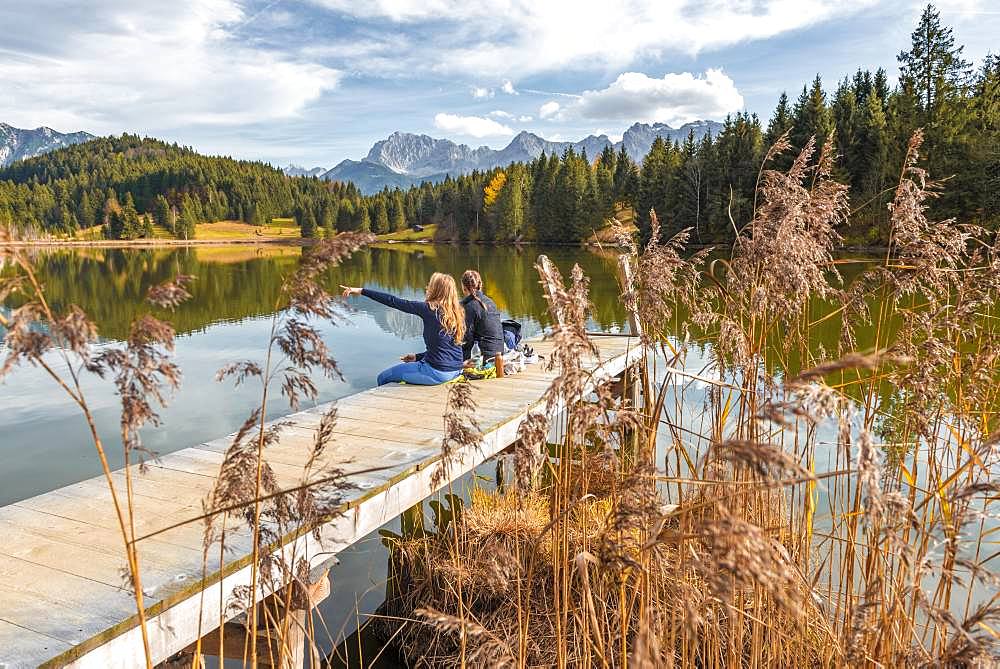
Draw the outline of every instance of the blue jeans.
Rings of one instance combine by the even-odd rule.
[[[450,381],[454,379],[461,374],[461,370],[449,371],[441,371],[422,361],[400,363],[381,372],[377,378],[377,384],[381,386],[389,383],[400,382],[416,385],[436,385]]]

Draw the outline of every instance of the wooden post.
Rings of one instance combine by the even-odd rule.
[[[564,320],[562,311],[556,308],[554,300],[555,293],[555,289],[548,281],[543,278],[542,283],[547,296],[552,307],[551,312],[556,325],[560,326],[564,325]],[[537,259],[537,264],[543,267],[548,274],[552,273],[554,266],[549,258],[544,254],[540,254]]]
[[[279,591],[258,605],[269,608],[275,615],[278,631],[287,627],[287,634],[281,639],[271,630],[258,630],[254,636],[254,642],[258,644],[258,664],[263,667],[272,666],[270,662],[281,657],[280,669],[303,669],[307,645],[310,641],[308,632],[309,618],[313,609],[330,595],[330,583],[328,574],[324,574],[321,578],[307,587],[307,608],[284,611],[285,592]],[[212,655],[218,652],[221,633],[223,651],[226,659],[242,659],[247,631],[245,626],[237,622],[228,622],[201,638],[201,655]],[[158,669],[180,669],[179,661],[184,661],[189,668],[197,645],[193,644],[170,660],[175,664],[162,664]]]
[[[618,276],[623,295],[634,290],[634,275],[630,256],[626,254],[621,254],[618,258]],[[640,337],[643,333],[641,323],[637,311],[628,310],[628,319],[631,335]]]
[[[623,371],[622,376],[623,404],[635,410],[639,408],[640,396],[640,380],[642,376],[639,372],[638,366],[646,364],[644,360],[634,366]],[[623,295],[634,292],[636,288],[634,284],[635,278],[630,254],[620,254],[618,258],[618,276]],[[628,322],[631,335],[642,338],[643,332],[642,326],[638,313],[638,307],[637,296],[631,295],[631,301],[634,308],[628,310]],[[629,430],[622,435],[629,448],[625,458],[634,458],[638,455],[639,445],[639,434],[634,430]]]

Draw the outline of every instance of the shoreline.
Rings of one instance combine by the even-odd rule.
[[[149,248],[244,245],[249,246],[311,246],[321,240],[308,238],[271,238],[243,239],[193,239],[189,240],[167,239],[109,240],[9,240],[2,245],[20,248]],[[386,240],[376,240],[370,245],[380,247],[423,245],[431,246],[452,245],[470,245],[523,248],[528,247],[567,247],[601,249],[617,249],[616,245],[593,243],[595,242],[561,243],[514,242],[506,243],[455,240],[445,241],[424,240],[414,241]],[[871,253],[887,251],[885,246],[843,246],[840,251]],[[718,249],[726,249],[730,246],[726,244],[711,245],[699,244],[688,247],[693,250],[698,250],[711,247]]]
[[[59,248],[94,247],[119,248],[143,248],[235,245],[275,245],[302,246],[314,244],[318,240],[297,238],[291,239],[270,238],[256,239],[240,239],[193,239],[189,240],[167,239],[109,240],[9,240],[3,245],[24,248],[38,247]]]

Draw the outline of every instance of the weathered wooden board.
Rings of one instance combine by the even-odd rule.
[[[132,594],[121,586],[125,551],[105,479],[98,476],[0,509],[0,668],[27,666],[130,667],[145,664]],[[333,438],[313,468],[309,481],[331,466],[347,472],[354,489],[342,492],[343,514],[322,525],[319,542],[303,528],[286,535],[275,549],[284,557],[305,558],[317,574],[327,569],[337,553],[437,490],[431,481],[438,467],[448,387],[392,386],[371,390],[286,416],[279,440],[264,454],[283,488],[304,483],[303,466],[310,453],[321,416],[335,406],[338,414]],[[250,534],[232,518],[227,523],[226,555],[221,557],[218,544],[202,551],[203,524],[197,521],[233,435],[162,456],[143,471],[131,470],[135,505],[133,520],[138,536],[153,535],[139,542],[151,652],[158,663],[219,625],[216,613],[235,588],[250,584]],[[540,399],[555,375],[544,369],[544,361],[517,375],[473,384],[479,422],[484,434],[482,445],[456,453],[442,486],[464,474],[515,441],[518,426],[529,410],[544,408]],[[594,338],[602,354],[585,365],[601,378],[617,375],[641,355],[637,340],[622,336]],[[125,471],[112,475],[120,499],[125,500]],[[546,357],[551,344],[533,340],[534,348]],[[268,586],[262,586],[259,597],[269,595]]]

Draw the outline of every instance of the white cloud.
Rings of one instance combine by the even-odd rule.
[[[505,93],[509,95],[519,95],[518,91],[514,87],[510,80],[505,80],[501,86],[501,90]]]
[[[477,99],[488,99],[494,97],[494,93],[493,89],[488,88],[484,87],[473,87],[471,90],[473,97]]]
[[[471,3],[464,0],[377,0],[361,3],[350,0],[312,0],[315,3],[360,19],[392,21],[427,28],[435,34],[448,35],[448,41],[426,40],[419,50],[401,55],[411,63],[434,72],[473,74],[477,76],[514,77],[555,70],[598,68],[623,69],[641,57],[656,57],[672,51],[692,55],[708,50],[771,37],[846,16],[885,0],[635,0],[609,3],[604,0],[505,0],[500,11],[492,3]]]
[[[434,118],[434,126],[440,130],[450,133],[478,138],[493,137],[509,137],[515,134],[511,128],[488,118],[477,116],[463,116],[445,113],[437,113]]]
[[[543,119],[547,119],[555,116],[560,110],[560,104],[555,101],[548,101],[541,106],[539,110],[539,117]]]
[[[732,79],[719,69],[708,69],[702,77],[688,73],[669,73],[660,78],[654,78],[638,72],[624,72],[605,89],[584,91],[577,102],[567,107],[565,113],[596,120],[660,122],[677,125],[698,119],[717,119],[742,108],[744,102]]]
[[[341,75],[338,70],[255,47],[233,33],[248,20],[238,0],[178,0],[172,3],[139,3],[122,0],[96,0],[78,12],[52,0],[40,0],[31,12],[0,9],[0,23],[5,26],[0,41],[0,79],[3,83],[6,121],[31,127],[43,123],[67,130],[84,129],[94,132],[119,132],[124,127],[147,129],[197,124],[243,124],[296,116],[303,107],[337,85]]]
[[[504,119],[510,121],[516,121],[520,123],[524,123],[531,122],[534,118],[530,115],[518,115],[502,110],[495,110],[488,113],[487,116],[500,119]]]

